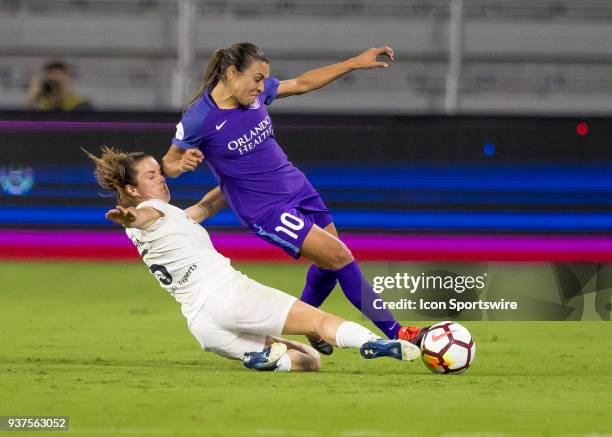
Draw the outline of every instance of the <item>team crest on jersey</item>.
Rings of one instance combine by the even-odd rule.
[[[251,109],[259,109],[260,107],[260,102],[257,96],[254,101],[248,108]]]
[[[179,140],[183,140],[184,138],[184,128],[182,122],[179,122],[176,126],[176,130],[175,137]]]

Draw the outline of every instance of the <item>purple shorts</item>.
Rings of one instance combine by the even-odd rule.
[[[300,257],[300,252],[303,242],[313,225],[324,228],[334,221],[331,215],[320,198],[316,195],[317,199],[309,199],[298,206],[289,205],[274,206],[258,217],[249,227],[251,231],[270,243],[281,248],[291,256],[296,259]]]

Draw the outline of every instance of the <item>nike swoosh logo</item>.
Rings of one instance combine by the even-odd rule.
[[[445,331],[444,333],[438,335],[434,334],[433,333],[431,338],[433,342],[437,342],[438,341],[444,337],[449,335],[453,332],[457,332],[457,330],[453,330],[449,331]]]
[[[216,130],[220,130],[224,125],[227,121],[226,119],[225,121],[224,121],[220,124],[215,126],[216,128]]]

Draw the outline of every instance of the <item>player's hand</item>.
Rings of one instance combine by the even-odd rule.
[[[384,68],[389,67],[387,63],[376,59],[380,56],[385,57],[391,60],[395,60],[393,49],[390,47],[386,46],[384,47],[376,48],[372,48],[367,50],[356,57],[352,58],[355,68],[360,69],[365,69]]]
[[[27,93],[27,99],[28,105],[33,106],[38,102],[41,96],[41,90],[42,88],[40,79],[35,78],[31,79]]]
[[[180,165],[180,169],[182,172],[191,171],[195,171],[198,165],[202,163],[204,159],[204,155],[199,149],[195,148],[190,148],[192,149],[187,149],[181,158]]]
[[[137,211],[134,207],[127,208],[120,206],[116,206],[115,208],[108,211],[105,215],[106,219],[107,219],[116,223],[124,226],[128,226],[132,223],[136,221],[137,217]]]

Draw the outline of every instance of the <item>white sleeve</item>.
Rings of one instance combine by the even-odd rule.
[[[161,217],[148,227],[144,230],[150,232],[157,230],[160,225],[164,223],[169,214],[169,205],[165,202],[158,199],[151,199],[140,203],[137,207],[137,209],[148,207],[156,210],[162,214],[162,217]]]
[[[139,204],[136,208],[136,209],[140,209],[145,207],[149,207],[154,209],[160,212],[165,216],[167,216],[168,215],[169,205],[165,202],[161,200],[157,199],[150,199],[148,200],[143,202]]]

